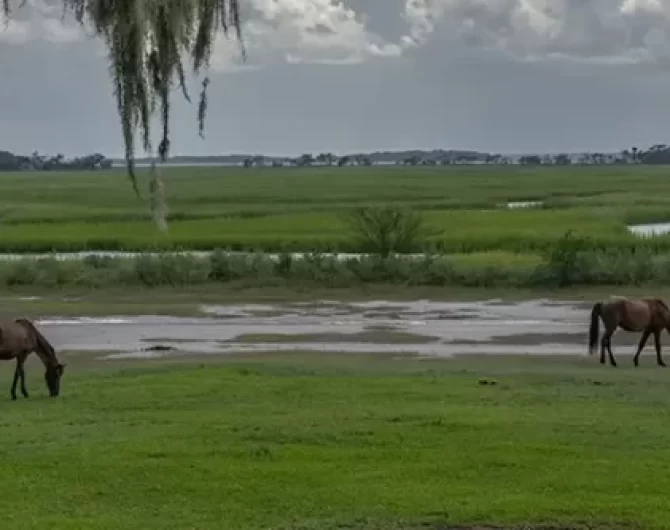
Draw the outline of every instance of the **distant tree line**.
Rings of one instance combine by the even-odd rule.
[[[219,163],[237,165],[247,168],[258,167],[338,167],[384,165],[419,166],[475,165],[521,165],[528,166],[541,165],[546,166],[628,164],[670,164],[670,144],[654,144],[646,150],[634,147],[615,153],[590,153],[529,154],[517,156],[484,153],[473,151],[451,151],[441,150],[425,151],[417,150],[397,152],[379,152],[367,154],[349,154],[341,156],[328,152],[316,154],[306,153],[296,157],[276,157],[257,155],[253,156],[241,155],[201,157],[178,157],[168,160],[186,164],[208,162],[214,164]],[[96,170],[113,168],[114,161],[98,153],[67,159],[61,153],[54,156],[40,155],[37,151],[28,156],[17,155],[7,151],[0,151],[0,171]],[[143,163],[144,159],[138,159],[137,163]]]
[[[67,159],[61,153],[54,156],[41,155],[37,152],[33,152],[30,156],[17,155],[8,151],[0,151],[0,171],[22,171],[75,170],[85,170],[108,169],[112,168],[112,160],[98,153]]]
[[[522,165],[562,165],[577,164],[581,165],[630,164],[670,164],[670,147],[665,144],[656,144],[645,150],[635,147],[629,149],[625,149],[617,153],[602,153],[598,152],[590,153],[583,153],[571,156],[567,154],[547,155],[526,155],[519,157],[518,163]]]
[[[481,165],[553,165],[557,166],[574,165],[639,164],[670,164],[670,146],[666,144],[656,144],[645,150],[635,147],[615,153],[589,153],[571,154],[563,153],[552,155],[529,154],[515,157],[499,154],[491,154],[475,152],[443,151],[434,151],[428,152],[414,151],[404,156],[399,156],[389,161],[388,155],[385,160],[376,160],[374,156],[364,154],[339,156],[329,153],[315,155],[307,153],[294,158],[278,158],[258,156],[244,158],[241,165],[248,168],[255,167],[278,167],[345,166],[368,166],[380,164],[391,164],[407,166],[431,166],[480,164]]]
[[[336,166],[340,167],[347,166],[371,166],[373,162],[370,156],[361,154],[357,155],[347,155],[339,157],[331,153],[321,153],[316,156],[307,153],[298,157],[292,158],[274,159],[268,160],[262,156],[248,157],[243,160],[242,165],[247,168],[254,167],[261,167],[270,165],[273,167],[307,167],[316,165],[325,166]]]

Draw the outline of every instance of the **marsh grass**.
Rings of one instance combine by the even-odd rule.
[[[670,188],[661,167],[628,167],[512,168],[488,167],[418,168],[397,167],[357,168],[244,169],[220,167],[202,168],[193,167],[165,168],[164,177],[170,207],[168,235],[155,228],[145,204],[137,199],[117,171],[68,173],[0,173],[0,252],[36,252],[88,250],[215,249],[278,251],[330,251],[353,252],[370,250],[352,235],[342,220],[343,213],[356,208],[377,208],[386,205],[423,213],[426,228],[436,233],[427,238],[426,245],[441,252],[456,253],[503,251],[518,253],[542,253],[552,248],[568,229],[590,237],[597,249],[647,249],[670,252],[670,236],[642,240],[628,233],[625,224],[670,220]],[[541,209],[509,210],[499,207],[509,201],[532,200],[545,201]],[[75,199],[86,195],[85,204]]]

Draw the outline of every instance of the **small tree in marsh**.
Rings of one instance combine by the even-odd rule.
[[[422,214],[409,209],[390,206],[383,206],[379,207],[362,207],[349,211],[344,217],[344,221],[351,231],[361,250],[377,254],[384,258],[388,257],[392,253],[407,253],[420,250],[429,236],[438,235],[441,231],[427,229]]]

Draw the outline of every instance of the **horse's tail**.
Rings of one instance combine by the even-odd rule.
[[[594,304],[591,313],[591,320],[589,332],[589,354],[591,355],[596,351],[599,334],[599,321],[602,314],[602,302],[598,302]]]
[[[35,326],[32,321],[26,318],[18,318],[14,321],[20,325],[27,329],[35,338],[41,350],[48,354],[51,357],[55,359],[55,351],[53,347],[45,337],[41,333]]]

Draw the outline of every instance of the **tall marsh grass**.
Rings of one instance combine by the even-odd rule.
[[[589,237],[594,250],[670,252],[670,236],[642,239],[629,234],[625,224],[670,220],[670,183],[663,167],[470,167],[448,167],[304,168],[295,169],[170,168],[165,171],[171,214],[168,234],[161,233],[154,225],[144,203],[137,200],[116,171],[65,173],[1,173],[0,183],[0,252],[20,253],[91,250],[209,250],[221,248],[244,251],[376,252],[380,253],[434,251],[444,253],[477,253],[498,251],[521,254],[545,254],[552,251],[568,229]],[[381,238],[357,237],[345,219],[347,211],[384,211],[385,205],[392,205],[392,209],[422,213],[421,237],[414,237],[410,245],[404,237],[395,238],[390,245],[379,245]],[[507,201],[542,200],[542,207],[507,211]],[[405,233],[415,230],[411,214],[405,215]],[[368,219],[366,226],[382,234]]]

